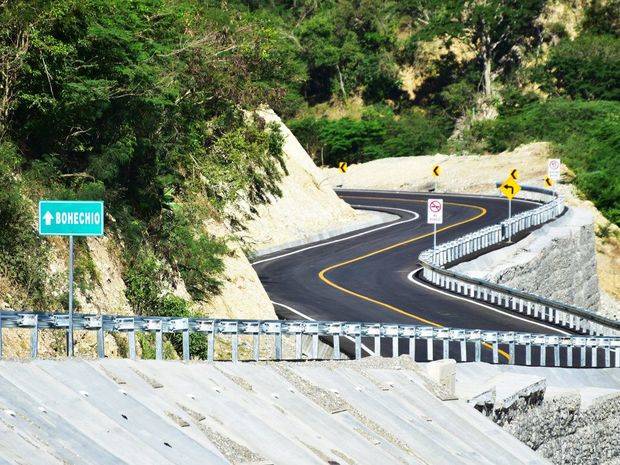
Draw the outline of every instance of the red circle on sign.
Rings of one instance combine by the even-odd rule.
[[[550,167],[554,169],[559,167],[559,162],[556,160],[551,160],[550,163]]]
[[[434,212],[439,212],[441,209],[441,203],[436,201],[432,201],[429,205],[430,210]]]

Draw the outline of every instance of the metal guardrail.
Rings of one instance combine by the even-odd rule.
[[[439,244],[435,250],[430,249],[422,252],[419,257],[423,270],[424,279],[437,286],[473,299],[497,305],[551,324],[585,334],[613,336],[620,336],[620,322],[595,313],[589,310],[566,304],[484,280],[475,278],[445,268],[470,255],[502,242],[522,231],[541,225],[561,215],[565,209],[563,199],[552,191],[536,187],[522,186],[522,190],[545,194],[552,197],[552,200],[536,208],[521,213],[500,223],[468,234],[450,242]]]
[[[327,321],[261,320],[217,320],[211,319],[74,314],[74,330],[93,331],[97,333],[97,355],[101,358],[105,357],[105,334],[109,332],[125,333],[127,337],[129,358],[137,359],[136,333],[155,334],[155,359],[164,359],[163,335],[175,333],[182,334],[182,360],[190,360],[190,333],[206,334],[208,341],[207,361],[214,361],[216,344],[231,345],[230,361],[239,362],[239,336],[251,337],[253,341],[251,360],[283,360],[283,337],[289,337],[295,340],[295,359],[302,360],[302,337],[311,338],[311,352],[307,359],[318,359],[319,338],[331,339],[334,348],[332,359],[341,359],[341,337],[352,341],[354,358],[361,359],[363,341],[374,340],[374,355],[380,355],[387,350],[382,342],[386,341],[393,358],[405,352],[415,359],[432,361],[453,356],[461,361],[483,361],[483,348],[490,350],[490,363],[500,363],[500,355],[505,349],[509,352],[501,357],[515,364],[517,349],[522,350],[524,365],[561,366],[561,349],[564,353],[564,365],[581,367],[590,366],[620,367],[620,338],[578,336],[568,337],[552,335],[395,324]],[[30,329],[31,357],[38,357],[39,332],[43,330],[68,330],[69,314],[33,313],[3,311],[0,315],[1,328],[15,328]],[[274,350],[273,357],[261,358],[260,341],[262,337],[272,337]],[[2,354],[2,339],[0,330],[0,357]]]

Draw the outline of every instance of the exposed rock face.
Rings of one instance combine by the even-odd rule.
[[[595,311],[599,310],[600,298],[596,268],[594,234],[591,215],[584,210],[571,207],[564,216],[534,232],[516,244],[489,253],[469,262],[457,265],[452,270],[528,292]]]
[[[503,425],[505,429],[546,458],[557,464],[594,465],[617,463],[620,458],[620,391],[590,393],[586,390],[576,390],[553,396],[547,396],[540,406],[531,407],[524,404],[517,411],[510,423]],[[587,400],[592,394],[596,397],[592,403]]]

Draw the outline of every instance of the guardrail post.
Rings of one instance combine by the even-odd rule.
[[[542,342],[544,343],[540,344],[540,366],[546,366],[546,343]]]
[[[34,326],[31,329],[31,357],[35,359],[38,355],[38,318],[36,318]]]
[[[231,334],[232,352],[232,361],[236,363],[237,361],[238,363],[238,332]]]
[[[427,340],[427,360],[430,361],[434,360],[434,341],[433,337],[429,337]]]
[[[573,365],[573,349],[572,342],[571,340],[571,345],[567,345],[566,347],[567,361],[567,365],[570,367],[574,366]]]
[[[475,343],[475,360],[476,362],[480,362],[481,360],[481,355],[482,349],[481,345],[482,345],[480,340],[476,340]]]
[[[525,344],[526,360],[526,366],[531,366],[532,362],[532,346],[531,341],[527,340]]]
[[[514,365],[515,363],[515,343],[513,340],[511,343],[510,341],[508,345],[509,347],[509,363],[510,365]]]
[[[276,360],[281,360],[282,358],[282,334],[280,329],[275,335],[275,356]]]
[[[591,363],[593,368],[596,368],[598,364],[598,347],[593,345],[592,347],[591,345]]]
[[[333,350],[332,359],[334,360],[338,360],[341,358],[340,347],[340,337],[338,334],[334,334],[333,337]]]
[[[129,356],[131,360],[135,360],[136,358],[136,352],[135,335],[135,331],[134,329],[130,329],[127,333],[128,342],[129,350]]]
[[[155,331],[155,344],[156,356],[156,360],[162,360],[163,358],[163,338],[162,331],[163,330],[159,329]]]
[[[207,351],[207,362],[213,362],[214,360],[215,339],[215,335],[217,328],[218,324],[217,320],[214,320],[211,327],[207,337],[208,346]]]
[[[558,367],[559,365],[560,367],[560,348],[558,344],[555,344],[554,347],[554,366]]]
[[[360,335],[359,333],[355,335],[355,358],[356,360],[360,360],[361,358],[361,333]]]
[[[604,348],[605,358],[605,367],[608,368],[610,367],[611,363],[610,357],[611,353],[610,341],[606,341],[606,344]]]
[[[302,334],[300,333],[296,333],[295,336],[295,352],[297,360],[302,358]]]
[[[586,349],[585,342],[580,348],[580,365],[581,367],[585,367],[586,365]]]
[[[97,354],[98,358],[102,359],[105,358],[105,331],[103,325],[103,320],[101,326],[101,327],[97,329]]]
[[[260,357],[260,332],[256,332],[258,333],[253,334],[253,356],[255,361],[259,361]]]

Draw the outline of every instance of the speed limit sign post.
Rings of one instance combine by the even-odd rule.
[[[548,162],[548,178],[549,178],[553,181],[557,182],[560,178],[561,160],[559,159],[549,159]],[[555,193],[555,187],[552,187],[552,188]]]
[[[433,260],[435,257],[437,243],[436,238],[437,228],[437,224],[443,224],[443,199],[428,199],[427,204],[427,224],[433,224]]]

